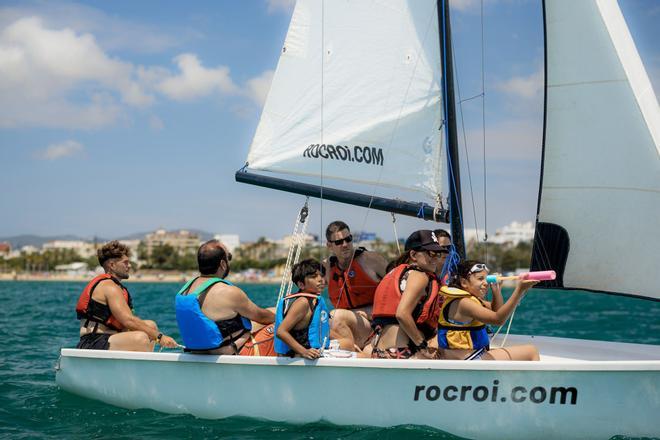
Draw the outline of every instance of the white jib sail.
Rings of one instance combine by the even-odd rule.
[[[568,231],[570,246],[564,277],[564,287],[589,289],[660,298],[660,288],[654,276],[660,263],[660,112],[657,99],[619,7],[614,0],[572,1],[546,1],[547,89],[546,129],[543,180],[538,221],[558,224]]]
[[[436,0],[389,0],[361,1],[339,0],[298,0],[274,77],[248,157],[249,168],[295,175],[317,176],[322,179],[338,179],[425,192],[432,198],[441,193],[446,159],[442,148],[441,71]]]

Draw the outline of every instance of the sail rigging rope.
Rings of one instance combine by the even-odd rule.
[[[291,277],[291,271],[293,266],[299,261],[302,250],[304,246],[307,226],[308,224],[307,219],[309,215],[309,197],[307,197],[304,205],[297,216],[296,219],[293,232],[291,236],[291,242],[284,270],[283,272],[281,284],[278,296],[278,302],[286,295],[290,294],[292,290],[293,284]]]

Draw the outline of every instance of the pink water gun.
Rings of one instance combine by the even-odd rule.
[[[489,275],[485,278],[488,283],[495,283],[499,281],[510,280],[528,280],[541,281],[554,280],[556,277],[556,272],[552,270],[547,271],[536,271],[524,273],[517,275],[511,276]]]

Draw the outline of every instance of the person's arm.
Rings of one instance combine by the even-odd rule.
[[[363,254],[365,258],[364,264],[371,270],[376,274],[379,279],[382,279],[385,275],[388,262],[382,255],[376,252],[370,251]]]
[[[517,305],[520,301],[524,293],[539,281],[534,281],[520,280],[517,285],[511,297],[500,307],[496,310],[492,310],[470,301],[463,299],[460,300],[457,308],[457,313],[461,316],[467,316],[487,324],[500,325],[504,324]]]
[[[490,285],[492,293],[492,299],[488,306],[492,309],[490,310],[496,311],[500,309],[504,303],[503,298],[501,292],[501,283],[497,282],[495,283],[491,283]]]
[[[155,328],[147,324],[142,320],[133,314],[123,296],[123,292],[121,288],[115,284],[106,283],[97,287],[100,294],[104,296],[107,304],[112,314],[126,329],[142,331],[147,334],[150,339],[155,341],[162,346],[170,348],[174,348],[178,345],[174,339],[161,333],[156,325]]]
[[[265,309],[258,306],[252,302],[244,291],[235,286],[231,288],[231,293],[235,298],[235,311],[242,316],[250,320],[263,324],[272,324],[275,320],[275,315],[272,310]]]
[[[307,313],[310,311],[309,302],[306,298],[297,298],[291,306],[283,320],[278,327],[276,335],[296,353],[305,358],[313,360],[321,356],[320,350],[312,348],[308,349],[302,346],[290,333],[297,323],[304,319]]]
[[[425,341],[424,334],[418,328],[412,315],[415,308],[426,292],[426,287],[429,280],[426,274],[414,270],[409,271],[405,290],[402,293],[401,299],[397,308],[395,317],[398,321],[400,326],[408,336],[414,345],[418,346]]]

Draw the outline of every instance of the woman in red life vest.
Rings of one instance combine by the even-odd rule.
[[[446,251],[431,230],[419,230],[410,235],[406,241],[404,254],[396,261],[392,270],[386,274],[376,290],[373,311],[373,327],[376,334],[372,342],[373,348],[372,357],[393,359],[420,358],[438,358],[438,350],[427,346],[427,340],[433,338],[437,332],[437,323],[440,306],[438,302],[438,284],[435,274],[441,252]]]

